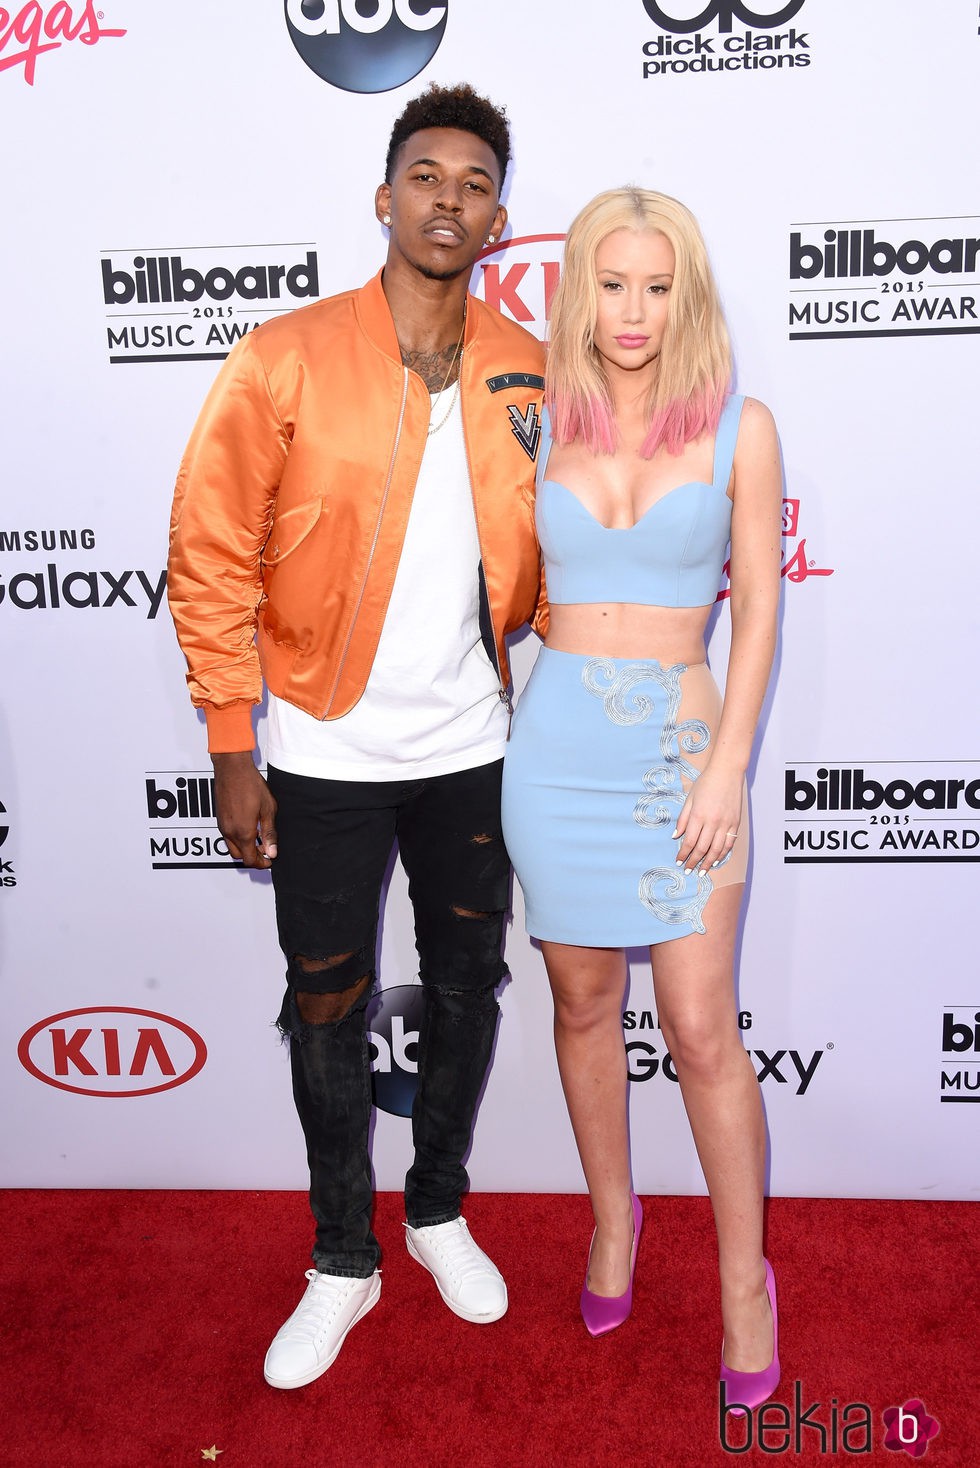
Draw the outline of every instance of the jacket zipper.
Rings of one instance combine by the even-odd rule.
[[[498,697],[507,710],[508,721],[506,738],[509,742],[513,715],[513,704],[509,692],[503,683],[502,674],[497,646],[496,629],[494,614],[485,567],[485,562],[479,517],[470,466],[471,460],[468,447],[464,412],[463,417],[463,433],[466,452],[467,474],[469,482],[480,551],[481,563],[484,567],[483,582],[486,592],[487,604],[490,615],[494,665],[498,681]]]
[[[363,580],[340,657],[336,677],[330,693],[324,718],[328,717],[340,680],[365,592],[380,532],[397,456],[405,413],[409,382],[409,370],[403,367],[403,391],[394,444],[390,460],[389,467]]]

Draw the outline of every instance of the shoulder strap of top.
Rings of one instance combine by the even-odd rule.
[[[541,434],[535,469],[537,481],[539,485],[543,480],[553,441],[552,437],[549,412],[543,401],[541,407]]]
[[[716,433],[713,472],[713,485],[726,493],[731,473],[744,397],[743,395],[729,395],[722,410]]]

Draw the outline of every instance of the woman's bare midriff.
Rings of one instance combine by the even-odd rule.
[[[616,603],[551,605],[546,647],[574,654],[619,658],[653,658],[665,666],[681,663],[691,666],[705,661],[704,633],[711,607],[673,608]]]

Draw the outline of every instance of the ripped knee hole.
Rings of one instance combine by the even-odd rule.
[[[296,1005],[301,1019],[307,1024],[316,1025],[338,1023],[350,1013],[371,982],[370,976],[366,976],[352,987],[339,993],[308,993],[300,991],[295,992]],[[301,964],[302,960],[297,957],[297,963]]]
[[[354,957],[354,951],[322,959],[314,959],[299,955],[295,955],[295,962],[302,972],[311,974],[322,972],[341,965]]]

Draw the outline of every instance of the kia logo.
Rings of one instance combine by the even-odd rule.
[[[805,0],[794,0],[772,13],[760,13],[750,8],[739,0],[713,0],[695,17],[688,19],[678,19],[668,14],[656,0],[643,0],[644,7],[651,20],[662,28],[677,33],[688,33],[700,30],[717,18],[721,33],[731,32],[735,16],[746,25],[767,28],[777,27],[792,19],[802,8]]]
[[[471,285],[474,294],[507,317],[523,325],[540,339],[545,339],[553,298],[561,275],[561,249],[565,236],[561,233],[544,233],[506,239],[482,251],[478,256]]]
[[[17,1055],[27,1071],[44,1083],[72,1093],[104,1097],[130,1097],[154,1094],[185,1084],[201,1071],[208,1056],[204,1041],[187,1023],[159,1013],[128,1007],[100,1007],[66,1011],[37,1022],[20,1038]]]

